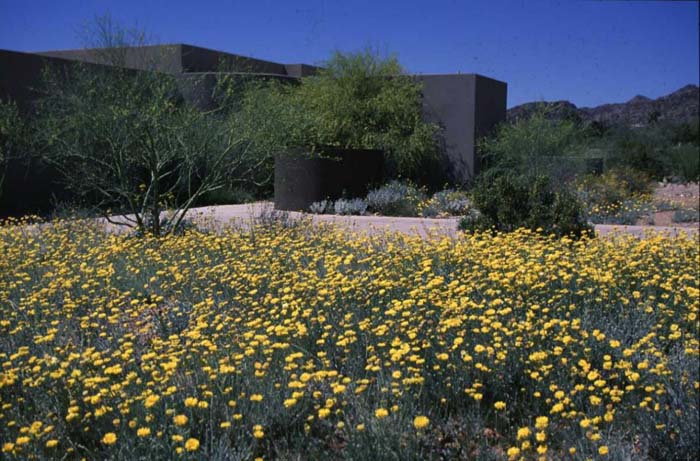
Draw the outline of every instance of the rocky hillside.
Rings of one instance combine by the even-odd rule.
[[[656,99],[652,99],[639,95],[624,103],[606,104],[591,108],[583,107],[579,108],[569,101],[539,102],[526,103],[509,109],[507,115],[510,122],[530,115],[542,104],[546,105],[548,118],[557,119],[568,119],[580,121],[599,122],[605,125],[619,125],[644,126],[654,121],[674,123],[688,122],[699,117],[700,113],[700,88],[696,85],[687,85],[674,92]]]

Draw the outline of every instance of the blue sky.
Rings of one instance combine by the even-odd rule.
[[[654,98],[699,81],[698,8],[697,1],[523,0],[467,0],[395,1],[315,0],[283,1],[261,0],[238,1],[122,0],[0,0],[0,48],[22,51],[76,48],[82,45],[79,32],[83,23],[107,12],[123,24],[140,26],[161,43],[181,42],[286,63],[300,62],[319,63],[333,50],[354,51],[368,46],[396,54],[410,73],[478,73],[508,82],[508,107],[529,101],[567,99],[579,106],[591,106],[609,102],[623,102],[638,94]]]

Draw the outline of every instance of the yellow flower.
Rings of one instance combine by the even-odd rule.
[[[547,427],[549,423],[548,417],[544,416],[540,416],[536,418],[536,422],[535,427],[538,429],[543,429]]]
[[[188,423],[188,418],[185,414],[180,414],[173,417],[173,421],[176,426],[183,426]]]
[[[146,408],[149,408],[155,405],[160,399],[160,397],[156,395],[150,395],[145,399],[144,404]]]
[[[59,442],[55,439],[51,439],[46,442],[46,447],[48,448],[52,448],[57,446]]]
[[[365,427],[365,425],[361,423],[356,426],[357,431],[361,432],[364,431]]]
[[[263,438],[265,434],[264,435],[263,427],[260,425],[257,425],[253,426],[253,436],[257,439],[261,439]]]
[[[187,397],[184,402],[186,407],[193,407],[197,406],[198,400],[197,398],[193,397]]]
[[[185,449],[188,451],[195,451],[199,448],[200,444],[199,440],[195,438],[190,438],[186,441],[185,445]]]
[[[140,437],[146,437],[150,435],[151,433],[151,429],[146,427],[142,427],[137,430],[137,436]]]
[[[517,434],[517,440],[519,440],[524,439],[529,437],[531,433],[530,429],[527,427],[523,427],[518,429]]]
[[[324,419],[329,416],[331,412],[329,409],[325,408],[321,408],[318,412],[318,415],[320,419]]]
[[[22,437],[18,437],[15,442],[17,446],[18,445],[24,445],[30,442],[30,438],[26,436],[20,436]]]
[[[504,410],[506,407],[506,403],[501,401],[498,401],[494,403],[494,408],[497,410]]]
[[[419,430],[424,428],[428,426],[430,422],[429,418],[425,416],[419,415],[414,418],[413,424],[415,428]]]
[[[520,452],[520,449],[517,447],[512,447],[507,450],[507,454],[510,460],[511,459],[515,459],[519,456]]]
[[[604,445],[598,448],[598,453],[601,455],[607,455],[609,451],[608,447]]]
[[[263,396],[259,394],[253,394],[250,396],[250,400],[256,402],[262,401],[263,400]]]
[[[112,432],[109,432],[104,435],[102,439],[102,443],[106,445],[110,445],[114,444],[117,440],[117,438],[116,434]]]
[[[375,415],[378,419],[382,419],[388,416],[389,414],[388,410],[387,410],[383,408],[379,408],[375,411]]]

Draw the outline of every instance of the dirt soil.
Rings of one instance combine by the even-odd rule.
[[[700,184],[696,183],[681,184],[659,183],[654,193],[653,198],[655,204],[663,203],[672,205],[676,209],[700,210]],[[699,222],[695,222],[677,223],[673,222],[674,210],[668,211],[659,211],[654,214],[654,224],[658,226],[693,227],[697,228],[700,224]]]

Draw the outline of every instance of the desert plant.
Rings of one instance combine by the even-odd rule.
[[[691,182],[700,180],[700,147],[696,144],[680,144],[669,148],[667,153],[662,159],[664,169],[671,178],[681,182]]]
[[[646,173],[627,167],[614,167],[600,175],[586,175],[578,178],[574,183],[574,188],[582,203],[586,205],[588,217],[593,223],[619,224],[636,224],[641,218],[651,216],[654,210],[650,200],[654,182]]]
[[[700,222],[700,212],[696,209],[678,209],[680,210],[675,210],[671,220],[675,223],[679,223]]]
[[[509,232],[522,227],[545,233],[551,233],[559,236],[568,235],[579,237],[592,229],[586,220],[583,206],[575,195],[566,189],[555,187],[548,177],[543,175],[522,175],[512,172],[491,171],[480,176],[471,192],[474,206],[479,210],[479,214],[460,221],[460,230],[493,230]]]
[[[319,202],[315,202],[309,207],[309,211],[314,214],[321,214],[330,213],[334,210],[334,206],[333,201],[327,200],[323,200]]]
[[[249,149],[250,143],[235,129],[235,125],[229,117],[205,113],[185,103],[180,96],[176,80],[162,73],[77,63],[69,69],[61,71],[47,67],[44,74],[44,96],[39,102],[39,133],[45,146],[44,158],[58,169],[68,186],[80,196],[91,196],[110,222],[136,228],[142,233],[158,235],[175,231],[180,225],[190,207],[207,194],[222,188],[233,179],[246,182],[267,158],[259,158]],[[110,207],[122,210],[122,219],[114,221],[106,210]],[[173,209],[166,228],[162,227],[161,213],[169,208]],[[115,31],[115,40],[131,35]],[[120,48],[142,44],[121,42]],[[100,59],[104,63],[111,55]]]
[[[258,143],[276,146],[279,152],[301,148],[321,152],[327,146],[355,149],[376,149],[385,151],[389,174],[417,175],[421,165],[437,153],[436,125],[424,122],[421,115],[421,85],[405,74],[395,56],[384,57],[369,49],[355,53],[335,52],[316,75],[301,78],[298,85],[269,81],[250,86],[250,92],[241,107],[244,112],[249,108],[275,113],[252,128]]]
[[[384,185],[370,191],[367,196],[367,203],[370,210],[382,215],[393,216],[416,216],[418,213],[418,206],[425,198],[425,192],[409,182],[394,180]]]
[[[453,189],[446,189],[437,192],[429,199],[423,202],[419,206],[421,215],[425,217],[448,216],[455,216],[464,215],[471,209],[471,201],[467,192]]]
[[[333,204],[333,210],[335,214],[342,215],[365,215],[368,206],[366,201],[362,199],[358,198],[352,199],[341,199],[336,200]]]
[[[551,169],[557,166],[568,157],[579,157],[584,153],[583,145],[587,132],[584,127],[570,120],[560,120],[549,117],[547,107],[543,105],[528,118],[519,119],[514,123],[501,125],[493,136],[482,139],[479,144],[484,166],[488,168],[513,169],[523,173],[532,174],[549,174]]]
[[[2,195],[4,180],[8,164],[11,160],[16,159],[25,154],[31,138],[29,130],[29,124],[20,114],[17,106],[14,101],[0,99],[0,198]]]

